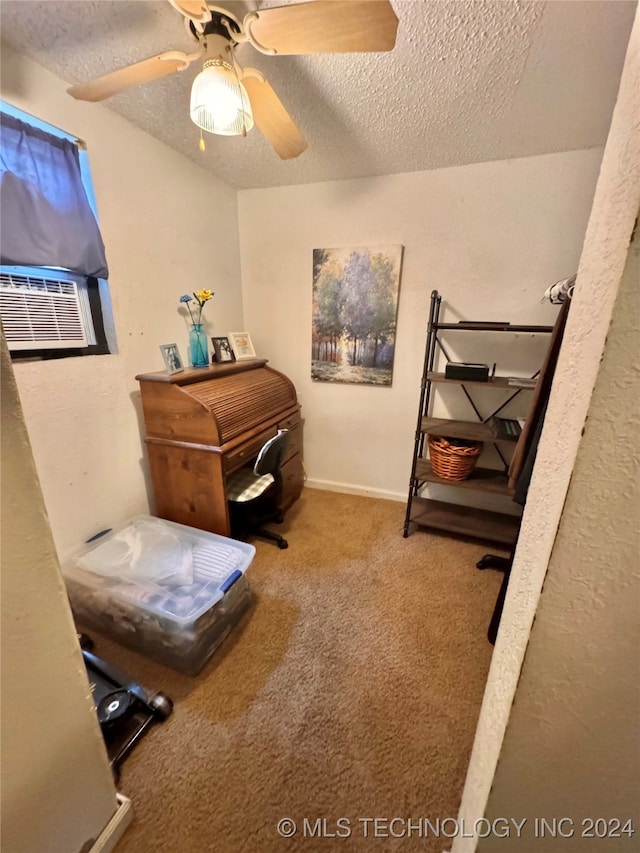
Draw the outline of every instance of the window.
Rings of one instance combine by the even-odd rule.
[[[53,358],[114,352],[116,348],[107,278],[108,273],[102,240],[99,230],[87,154],[82,143],[72,136],[0,101],[3,128],[2,167],[2,221],[2,263],[0,267],[0,313],[8,346],[13,358]]]

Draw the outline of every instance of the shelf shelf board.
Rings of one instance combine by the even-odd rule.
[[[514,544],[517,538],[520,522],[520,517],[475,508],[417,497],[412,499],[410,521],[419,526],[459,534],[510,546]]]
[[[496,443],[500,441],[506,441],[512,443],[517,440],[518,436],[505,439],[498,439],[492,431],[488,423],[422,417],[420,431],[425,434],[439,435],[451,438],[458,438],[491,443]]]
[[[554,330],[552,326],[540,325],[520,325],[505,323],[473,322],[464,322],[460,323],[436,323],[431,327],[435,330],[458,331],[482,331],[536,333],[550,333]]]
[[[418,459],[416,463],[416,480],[430,483],[503,496],[512,497],[514,493],[508,486],[508,475],[500,470],[476,467],[466,480],[458,481],[443,479],[434,473],[430,462],[425,459]]]
[[[522,390],[534,390],[535,384],[519,385],[509,381],[508,377],[497,376],[491,377],[486,381],[478,380],[462,380],[446,378],[444,373],[432,372],[427,372],[427,380],[433,382],[459,385],[479,385],[487,387],[495,387],[513,391]],[[528,383],[532,380],[523,379],[524,382]]]

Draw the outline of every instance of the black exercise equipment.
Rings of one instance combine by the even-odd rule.
[[[173,701],[161,691],[151,696],[123,671],[92,653],[93,641],[86,635],[82,634],[79,639],[97,713],[114,778],[118,781],[120,774],[120,765],[153,724],[166,720],[172,713]]]

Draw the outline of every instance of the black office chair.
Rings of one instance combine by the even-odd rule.
[[[282,522],[283,516],[280,507],[282,488],[281,465],[288,447],[290,435],[288,430],[279,430],[277,435],[268,440],[260,450],[253,467],[246,466],[231,474],[227,482],[227,496],[229,504],[232,538],[245,539],[252,535],[276,542],[281,549],[288,549],[288,543],[282,536],[264,528],[263,525],[271,521]]]

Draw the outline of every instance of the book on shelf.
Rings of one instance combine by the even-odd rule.
[[[516,388],[531,389],[536,387],[537,382],[537,378],[513,377],[508,377],[507,380],[508,385]]]
[[[489,419],[488,424],[494,437],[499,440],[514,441],[518,439],[524,422],[517,419],[503,418],[494,416]]]

